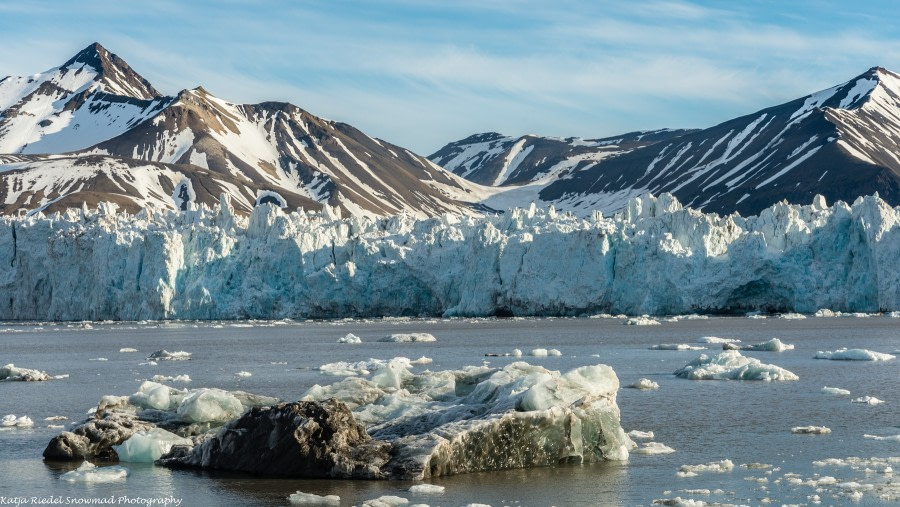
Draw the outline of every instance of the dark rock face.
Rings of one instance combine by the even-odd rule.
[[[65,431],[52,439],[43,453],[44,458],[50,460],[75,461],[86,459],[111,460],[118,460],[118,456],[112,446],[120,444],[129,438],[134,432],[149,430],[155,426],[151,423],[140,421],[135,415],[116,412],[107,412],[88,421],[71,431]]]
[[[158,463],[175,468],[196,467],[247,472],[270,476],[373,479],[384,478],[380,469],[390,458],[390,443],[372,439],[355,419],[345,404],[332,399],[321,402],[304,402],[284,403],[269,407],[256,407],[237,420],[224,427],[217,436],[197,446],[186,456],[182,448],[161,459]]]

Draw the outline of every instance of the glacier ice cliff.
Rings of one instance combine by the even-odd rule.
[[[900,311],[900,271],[895,267],[900,251],[900,212],[876,196],[860,198],[852,206],[840,201],[829,207],[820,196],[809,206],[777,204],[752,217],[710,215],[683,207],[670,194],[634,198],[622,213],[608,218],[596,212],[589,220],[533,207],[481,218],[447,215],[422,221],[406,215],[375,219],[364,217],[342,218],[330,207],[319,213],[289,212],[265,204],[246,217],[236,216],[224,198],[217,208],[198,207],[180,213],[145,209],[136,215],[116,212],[114,205],[27,217],[0,217],[0,319],[78,320],[87,319],[167,319],[312,318],[406,315],[484,316],[489,315],[575,315],[589,313],[666,314],[762,311],[811,313],[822,307],[845,312]]]

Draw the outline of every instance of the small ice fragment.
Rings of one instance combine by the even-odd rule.
[[[831,429],[824,426],[800,426],[791,428],[791,433],[796,434],[806,434],[823,435],[831,433]]]
[[[86,461],[77,469],[63,474],[60,479],[70,482],[99,483],[112,482],[125,479],[128,475],[128,470],[120,466],[98,467],[87,461]]]
[[[754,344],[739,345],[732,343],[723,343],[723,349],[728,350],[763,351],[780,352],[795,349],[794,345],[785,343],[777,338],[773,338],[765,342]]]
[[[658,383],[646,378],[642,378],[634,383],[625,387],[638,389],[643,390],[652,390],[657,389],[660,387]]]
[[[321,496],[310,493],[305,493],[298,490],[295,494],[291,494],[288,498],[292,506],[293,505],[330,506],[328,505],[340,506],[340,497],[336,495]]]
[[[134,348],[127,347],[125,348],[120,348],[119,352],[122,353],[129,353],[138,352],[138,350]]]
[[[10,427],[25,428],[32,427],[34,424],[32,420],[27,416],[23,416],[17,417],[13,414],[9,414],[0,419],[0,427]]]
[[[548,353],[547,349],[543,348],[536,348],[536,349],[531,350],[530,355],[536,357],[547,357]]]
[[[240,371],[236,373],[235,376],[243,378],[247,378],[252,376],[252,373],[247,371]]]
[[[558,357],[562,355],[561,351],[560,351],[557,349],[551,349],[547,350],[547,356],[553,356]]]
[[[647,442],[642,446],[631,451],[631,452],[636,454],[653,455],[675,453],[675,449],[658,442]]]
[[[426,333],[398,333],[386,336],[378,341],[383,342],[407,343],[411,342],[436,342],[437,340],[433,335]]]
[[[433,363],[433,359],[423,356],[415,360],[411,360],[409,364],[416,365],[422,365],[429,364]]]
[[[659,321],[649,317],[648,315],[644,315],[639,317],[630,318],[624,321],[624,325],[642,326],[655,325],[660,325]]]
[[[896,356],[889,354],[881,353],[865,349],[853,349],[841,348],[835,351],[818,351],[815,356],[815,359],[844,360],[867,361],[882,361],[895,359]]]
[[[361,338],[349,332],[348,334],[338,339],[338,343],[355,344],[361,344],[362,342]]]
[[[47,372],[24,368],[15,367],[14,364],[8,364],[0,368],[0,381],[43,381],[50,380],[51,376]]]
[[[863,437],[867,439],[877,440],[882,441],[891,441],[900,442],[900,435],[882,436],[872,435],[868,434],[864,434]]]
[[[648,349],[653,350],[667,350],[684,351],[688,351],[705,350],[706,348],[702,346],[697,346],[684,343],[680,343],[676,344],[672,343],[666,343],[660,344],[653,345]]]
[[[103,357],[97,357],[99,358],[94,358],[88,359],[91,361],[108,361],[108,359]]]
[[[151,361],[156,360],[190,360],[192,355],[190,352],[182,351],[169,352],[163,349],[164,350],[159,350],[151,354],[147,359]]]
[[[723,338],[712,336],[705,336],[707,337],[702,337],[698,339],[698,343],[718,344],[727,343],[738,343],[742,341],[739,339],[727,338]]]
[[[522,357],[523,354],[521,350],[517,348],[515,348],[512,353],[513,357]]]
[[[396,507],[406,505],[409,503],[409,499],[391,495],[386,495],[375,499],[368,500],[363,502],[363,507]]]
[[[682,465],[676,475],[679,477],[692,477],[702,473],[709,472],[720,473],[729,472],[734,468],[734,464],[730,459],[723,460],[704,464],[690,465]]]
[[[884,400],[881,400],[875,397],[869,396],[863,396],[865,397],[856,398],[850,401],[854,403],[858,403],[872,405],[876,405],[884,403]]]
[[[777,315],[777,319],[790,320],[801,320],[806,319],[805,315],[797,313],[785,313]]]
[[[190,377],[185,374],[180,375],[172,376],[161,375],[157,375],[153,376],[150,380],[154,382],[167,382],[171,381],[178,382],[183,382],[187,383],[192,381]]]
[[[69,419],[65,416],[51,416],[43,418],[46,421],[58,421],[67,420]]]
[[[825,386],[822,390],[823,393],[837,395],[850,395],[851,393],[850,391],[845,389]]]
[[[637,439],[654,439],[654,432],[650,431],[645,432],[638,430],[633,430],[627,433],[630,438]]]
[[[444,493],[446,487],[430,484],[418,484],[409,488],[409,493],[420,494],[439,494]]]

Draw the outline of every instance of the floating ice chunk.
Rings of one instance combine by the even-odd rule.
[[[646,390],[650,390],[657,389],[660,387],[658,383],[646,378],[642,378],[634,383],[625,387]]]
[[[121,444],[113,447],[122,462],[139,462],[152,463],[171,450],[172,446],[179,445],[193,446],[193,442],[189,439],[177,435],[159,428],[154,428],[147,431],[140,431],[136,432]]]
[[[685,351],[689,351],[704,350],[707,348],[702,346],[697,346],[684,343],[675,344],[671,343],[666,343],[662,344],[658,344],[650,346],[650,350],[666,350]]]
[[[47,428],[52,429],[61,429],[65,428],[65,425],[61,425],[49,424],[48,423]]]
[[[547,355],[553,357],[558,357],[562,355],[561,351],[557,349],[548,349],[547,351]]]
[[[247,371],[240,371],[236,373],[235,372],[235,376],[243,378],[247,378],[252,376],[252,373]]]
[[[791,433],[796,434],[808,434],[823,435],[831,433],[831,429],[824,426],[801,426],[797,427],[793,427],[791,430]]]
[[[900,435],[881,436],[866,434],[862,436],[867,439],[877,440],[882,441],[891,441],[900,442]]]
[[[319,366],[317,369],[326,374],[338,376],[345,376],[368,375],[370,371],[384,364],[384,360],[370,359],[368,361],[350,362],[340,361]]]
[[[108,361],[108,358],[103,357],[99,357],[97,358],[92,358],[88,360],[90,361]]]
[[[773,465],[764,463],[749,463],[745,464],[740,465],[745,468],[753,470],[754,469],[768,469],[773,467]]]
[[[778,314],[776,318],[786,320],[802,320],[808,318],[804,315],[799,313],[784,313],[782,314]]]
[[[331,495],[321,496],[310,493],[306,493],[298,491],[289,496],[288,499],[292,505],[328,506],[340,506],[340,497],[336,495]]]
[[[411,360],[409,364],[416,365],[422,365],[429,364],[433,363],[433,359],[423,356],[421,356],[421,357],[415,360]]]
[[[231,393],[218,389],[199,389],[188,394],[181,402],[176,411],[183,421],[190,422],[226,422],[241,416],[244,410],[242,403]]]
[[[820,309],[815,312],[814,316],[817,317],[835,317],[836,313],[833,311],[829,309]]]
[[[386,495],[375,499],[367,500],[362,503],[363,507],[396,507],[406,505],[409,503],[409,499],[391,495]]]
[[[515,357],[522,357],[523,354],[521,350],[517,348],[515,348],[512,353],[512,356]]]
[[[676,453],[676,450],[664,444],[656,442],[647,442],[640,447],[632,450],[631,452],[637,454],[652,455]]]
[[[125,348],[120,348],[119,352],[122,353],[131,353],[138,352],[138,350],[134,348],[127,347]]]
[[[413,377],[412,373],[410,372],[411,364],[410,360],[402,357],[392,359],[377,369],[372,378],[372,381],[383,388],[400,389],[404,380]]]
[[[409,493],[420,494],[441,494],[445,492],[445,487],[437,485],[429,484],[418,484],[409,488]]]
[[[843,360],[872,361],[894,360],[896,356],[889,354],[876,352],[865,349],[853,349],[841,348],[835,351],[818,351],[815,356],[816,359]]]
[[[64,416],[51,416],[43,418],[46,421],[59,421],[68,420],[68,417]]]
[[[348,334],[338,339],[338,343],[355,344],[361,344],[362,342],[361,338],[349,332]]]
[[[787,370],[773,365],[765,364],[755,358],[742,356],[739,351],[724,351],[711,357],[703,353],[696,359],[675,372],[676,376],[693,380],[749,380],[776,381],[799,380],[798,376]]]
[[[180,351],[170,352],[163,349],[152,353],[147,359],[151,361],[158,360],[191,360],[192,353],[184,351]]]
[[[148,408],[160,410],[171,410],[176,404],[176,400],[171,394],[182,394],[184,393],[153,381],[146,381],[141,384],[138,392],[129,397],[129,403],[144,408]]]
[[[845,389],[826,386],[822,388],[822,392],[827,394],[840,395],[850,395],[851,393],[850,391]]]
[[[732,343],[723,343],[723,349],[728,350],[761,351],[781,352],[794,349],[794,345],[790,344],[786,344],[777,338],[773,338],[768,341],[756,344],[739,345]]]
[[[59,478],[65,481],[70,482],[98,483],[113,482],[123,480],[128,476],[128,470],[120,466],[98,467],[87,461],[86,461],[77,469],[64,474]]]
[[[856,398],[850,401],[854,403],[858,403],[872,405],[876,405],[884,403],[884,400],[879,399],[875,397],[869,396],[863,396],[865,397]]]
[[[0,419],[0,427],[14,428],[28,428],[34,425],[33,421],[27,416],[20,416],[18,417],[13,414],[9,414]]]
[[[654,439],[654,432],[650,431],[645,432],[638,430],[633,430],[627,433],[630,438],[637,439]]]
[[[47,372],[24,368],[15,367],[14,364],[8,364],[0,368],[0,381],[46,381],[52,378]]]
[[[389,335],[379,340],[381,342],[395,342],[399,343],[416,342],[436,342],[437,340],[433,335],[426,333],[398,333]]]
[[[548,355],[548,350],[544,348],[537,348],[532,350],[529,354],[530,356],[537,357],[547,357]]]
[[[649,317],[648,315],[644,315],[639,317],[630,318],[624,321],[624,325],[642,326],[653,325],[660,325],[659,321]]]
[[[192,381],[189,375],[185,374],[172,376],[160,375],[154,375],[150,380],[154,382],[182,382],[187,383]]]
[[[718,344],[729,343],[738,343],[742,341],[739,339],[727,338],[723,338],[712,336],[705,336],[707,337],[702,337],[698,339],[698,343]]]
[[[701,473],[721,473],[730,472],[734,467],[733,461],[726,459],[725,460],[717,461],[704,464],[690,465],[682,465],[676,475],[679,477],[693,477],[698,475]]]

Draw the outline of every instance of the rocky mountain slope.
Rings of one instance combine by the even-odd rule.
[[[249,105],[229,103],[200,88],[185,90],[172,97],[164,97],[119,58],[95,42],[58,68],[30,77],[9,77],[0,81],[0,152],[11,155],[0,158],[0,213],[52,211],[108,199],[133,212],[149,204],[164,208],[187,208],[189,201],[213,205],[221,192],[227,193],[239,212],[247,212],[258,203],[266,200],[285,207],[317,210],[326,204],[349,213],[385,215],[405,212],[424,217],[447,212],[472,214],[485,191],[403,148],[370,137],[347,124],[321,119],[291,104],[271,102]]]
[[[874,68],[843,84],[699,131],[674,131],[670,137],[657,137],[653,143],[617,149],[595,142],[591,153],[557,150],[555,158],[539,159],[543,167],[572,167],[551,178],[529,178],[529,172],[518,168],[532,155],[524,152],[528,141],[502,141],[494,134],[477,136],[449,145],[431,156],[432,160],[471,180],[494,185],[527,184],[527,192],[511,188],[505,192],[528,195],[541,202],[585,214],[597,206],[607,212],[621,209],[630,197],[646,193],[670,192],[688,205],[711,212],[753,214],[781,200],[808,204],[816,193],[829,199],[851,202],[857,197],[878,192],[888,203],[900,204],[900,76],[882,68]],[[547,175],[547,171],[532,174]]]

